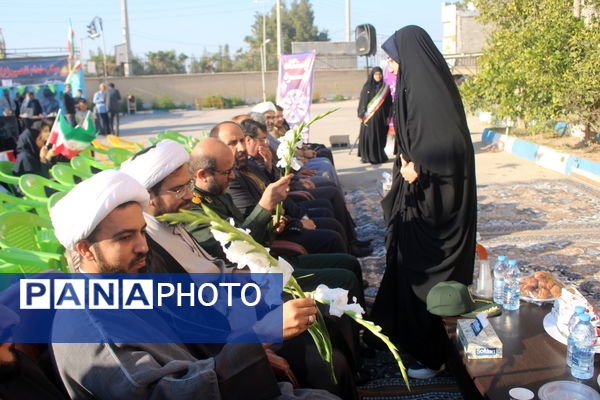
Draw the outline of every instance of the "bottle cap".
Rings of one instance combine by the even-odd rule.
[[[585,312],[585,307],[584,307],[580,305],[576,306],[575,305],[574,311],[576,314],[580,314],[584,312]]]
[[[586,313],[584,313],[579,316],[580,321],[587,322],[591,321],[590,320],[590,315]]]
[[[506,256],[502,255],[500,256],[498,256],[497,259],[498,261],[502,261],[501,262],[506,260]]]
[[[516,266],[517,264],[517,260],[509,260],[508,263],[509,266]]]
[[[509,395],[511,400],[530,400],[534,399],[534,393],[530,390],[525,388],[519,387],[515,388],[513,388],[509,390]]]

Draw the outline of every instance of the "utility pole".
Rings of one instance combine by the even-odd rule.
[[[124,76],[132,76],[131,63],[131,51],[129,30],[127,0],[121,0],[121,19],[122,35],[126,50],[126,61],[124,64]]]
[[[346,42],[350,42],[351,40],[351,6],[350,4],[351,0],[346,0],[346,11],[345,15],[346,23]]]
[[[282,53],[282,48],[281,27],[281,0],[276,0],[276,7],[277,39],[277,47],[278,61]]]
[[[263,102],[266,101],[266,84],[265,80],[266,62],[266,42],[267,44],[266,35],[266,12],[267,11],[263,10],[263,38],[261,46],[261,66],[262,88],[262,92]]]

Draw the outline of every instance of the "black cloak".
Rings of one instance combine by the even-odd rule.
[[[376,164],[386,162],[388,158],[384,150],[386,144],[388,127],[388,118],[390,114],[392,106],[392,101],[391,96],[388,92],[384,102],[367,122],[360,125],[359,142],[358,154],[361,158],[361,162]],[[370,100],[377,95],[384,84],[382,75],[382,80],[378,82],[374,79],[375,72],[384,73],[380,67],[374,67],[371,72],[367,81],[363,86],[357,111],[359,118],[364,118]]]
[[[36,139],[40,133],[38,129],[31,128],[23,131],[18,137],[16,151],[16,161],[13,169],[13,173],[15,176],[19,176],[30,173],[39,175],[48,178],[49,174],[48,170],[49,166],[41,162],[39,154],[40,150],[36,144]]]
[[[408,161],[414,162],[419,175],[417,181],[409,185],[400,174],[401,161],[398,155],[394,167],[392,188],[382,202],[387,228],[386,243],[388,265],[370,316],[381,325],[386,333],[404,349],[429,368],[438,369],[444,361],[444,347],[447,342],[441,319],[427,312],[425,301],[430,288],[441,281],[456,280],[467,285],[472,282],[476,233],[476,186],[474,152],[460,95],[445,60],[427,33],[418,26],[407,26],[398,31],[381,46],[392,59],[399,63],[394,110],[394,120],[399,153]]]

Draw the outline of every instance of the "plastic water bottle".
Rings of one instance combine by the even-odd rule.
[[[520,270],[517,264],[517,260],[509,260],[507,269],[504,276],[504,289],[503,308],[506,310],[515,310],[519,309],[520,303],[520,287],[519,283],[521,275]]]
[[[573,331],[569,336],[571,344],[571,352],[572,356],[571,363],[571,374],[574,378],[585,380],[593,377],[594,369],[594,352],[593,345],[596,338],[595,330],[590,321],[590,314],[584,313],[579,316],[579,322],[574,326]]]
[[[576,306],[567,326],[568,326],[567,350],[566,361],[568,366],[571,367],[572,365],[572,351],[574,338],[572,334],[575,325],[579,322],[581,314],[585,313],[585,308],[582,306]]]
[[[498,256],[496,262],[493,267],[493,301],[501,306],[503,303],[504,277],[507,267],[506,260],[506,256]]]

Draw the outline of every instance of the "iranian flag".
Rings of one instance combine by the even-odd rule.
[[[68,56],[69,60],[74,60],[76,56],[75,52],[74,39],[74,32],[71,25],[70,21],[69,20],[69,25],[67,39],[67,48]]]
[[[47,143],[54,145],[54,154],[61,154],[70,159],[89,146],[92,140],[94,140],[97,134],[91,115],[89,111],[81,124],[75,127],[71,126],[59,110],[59,112],[53,126]]]

